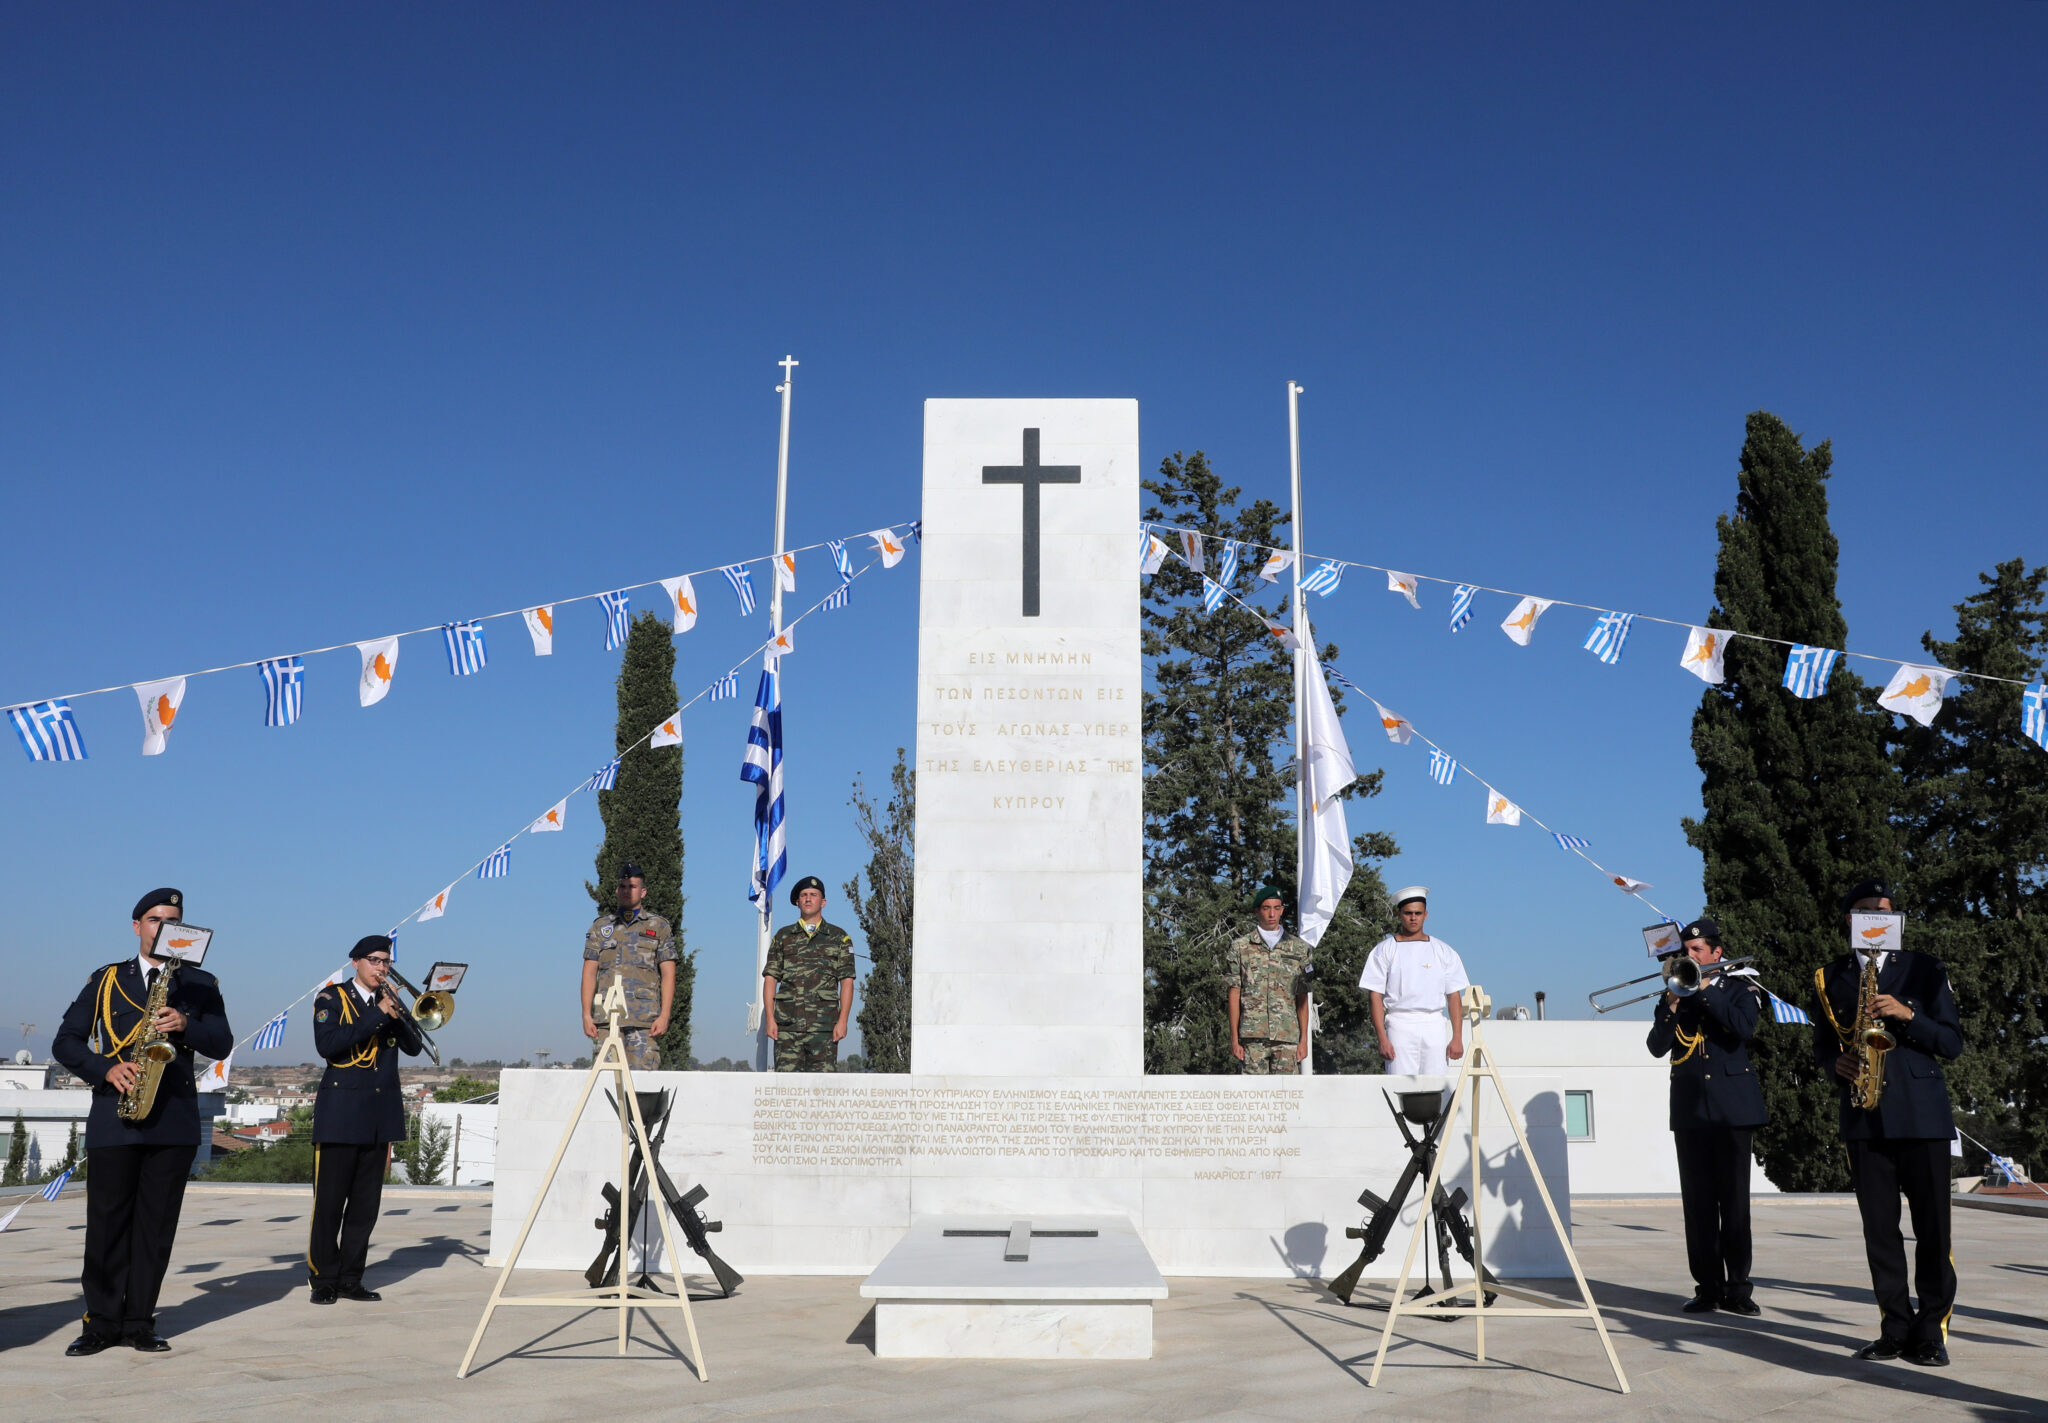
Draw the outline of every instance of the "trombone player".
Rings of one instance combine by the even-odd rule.
[[[1768,1121],[1763,1093],[1747,1053],[1761,1017],[1762,1002],[1749,970],[1723,966],[1722,928],[1712,918],[1700,917],[1680,930],[1681,952],[1696,969],[1672,976],[1673,988],[1660,995],[1646,1044],[1652,1056],[1671,1056],[1670,1121],[1677,1156],[1689,1270],[1695,1282],[1695,1296],[1681,1308],[1697,1315],[1719,1309],[1750,1317],[1761,1312],[1753,1300],[1750,1201],[1751,1146],[1754,1130]]]
[[[372,1230],[377,1216],[392,1143],[406,1138],[406,1120],[398,1073],[398,1055],[418,1056],[426,1046],[420,1029],[387,982],[393,971],[393,940],[380,934],[361,938],[349,952],[355,976],[347,982],[326,985],[314,1000],[315,1047],[327,1064],[314,1103],[315,1177],[308,1262],[312,1304],[327,1305],[339,1298],[373,1303],[381,1296],[361,1284]]]

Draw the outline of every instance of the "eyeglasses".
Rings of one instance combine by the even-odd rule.
[[[374,965],[389,967],[393,963],[393,959],[389,957],[371,956],[366,956],[364,961]]]

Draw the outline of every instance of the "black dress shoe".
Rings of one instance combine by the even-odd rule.
[[[1720,1302],[1720,1308],[1736,1315],[1753,1318],[1761,1313],[1760,1307],[1756,1305],[1752,1299],[1745,1297],[1723,1297]]]
[[[169,1342],[153,1330],[146,1329],[136,1331],[127,1336],[126,1342],[136,1351],[154,1353],[168,1352],[172,1349]]]
[[[310,1302],[315,1305],[332,1305],[336,1299],[336,1291],[333,1287],[313,1286],[310,1292]]]
[[[1900,1341],[1881,1337],[1855,1352],[1854,1357],[1865,1360],[1878,1361],[1888,1361],[1898,1358],[1904,1351],[1904,1346]]]
[[[1682,1306],[1682,1311],[1689,1314],[1701,1314],[1715,1311],[1720,1307],[1715,1297],[1704,1295],[1697,1295]]]
[[[339,1298],[362,1302],[376,1302],[381,1300],[381,1294],[367,1289],[358,1284],[343,1288],[338,1291]]]
[[[82,1334],[69,1345],[65,1351],[66,1357],[88,1357],[94,1355],[121,1341],[113,1337],[88,1332]]]
[[[1950,1363],[1949,1355],[1944,1345],[1938,1341],[1927,1341],[1911,1345],[1902,1352],[1908,1362],[1922,1367],[1947,1367]]]

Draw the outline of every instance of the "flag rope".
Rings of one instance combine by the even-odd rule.
[[[1402,577],[1499,594],[1516,599],[1534,598],[1545,605],[1567,607],[1604,614],[1620,614],[1626,611],[1564,599],[1554,599],[1462,580],[1400,570],[1303,551],[1300,556],[1304,565],[1314,559],[1326,563],[1384,573],[1400,573]],[[2030,689],[2034,682],[1965,671],[1922,660],[1910,661],[1874,654],[1834,649],[1840,655],[1901,667],[1930,667],[1967,680],[2002,683]],[[1710,626],[1643,613],[1625,613],[1629,617],[1645,622],[1691,630],[1696,627],[1732,638],[1744,638],[1788,648],[1811,646],[1794,640]],[[1141,534],[1158,528],[1177,533],[1195,533],[1204,538],[1222,541],[1223,535],[1150,521],[1141,523]],[[1292,551],[1235,539],[1242,547],[1293,556]]]
[[[153,678],[50,697],[39,697],[11,704],[0,704],[0,712],[128,690],[154,682],[193,678],[360,647],[361,643],[440,633],[447,624],[438,623],[376,638],[352,640],[277,657],[257,658],[181,674],[168,678]],[[519,608],[456,621],[478,623],[506,618],[522,618],[533,607],[558,607],[585,601],[598,601],[617,593],[662,586],[660,578],[572,597],[538,602]],[[764,555],[735,564],[717,565],[672,576],[677,580],[722,572],[724,568],[771,560],[772,555]],[[870,536],[865,532],[785,550],[788,555],[806,552]],[[880,526],[892,532],[898,525]]]

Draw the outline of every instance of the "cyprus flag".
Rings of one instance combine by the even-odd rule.
[[[1929,726],[1942,706],[1946,687],[1955,674],[1946,669],[1924,666],[1904,665],[1895,673],[1878,699],[1880,705],[1894,712],[1910,717],[1923,726]]]
[[[529,833],[540,833],[563,830],[567,803],[566,798],[554,806],[529,826]]]
[[[1500,627],[1517,645],[1528,646],[1537,621],[1545,610],[1551,605],[1551,600],[1524,596]]]
[[[1384,731],[1392,742],[1405,745],[1410,742],[1414,729],[1411,723],[1405,718],[1374,701]]]
[[[1681,661],[1681,666],[1708,684],[1720,684],[1725,680],[1724,661],[1728,634],[1722,631],[1692,626]]]
[[[793,552],[785,552],[774,557],[773,562],[778,586],[781,591],[793,593],[796,588],[795,565],[795,556]]]
[[[144,724],[142,755],[161,755],[166,750],[168,733],[181,705],[187,679],[178,677],[159,681],[139,684],[135,686]]]
[[[661,586],[665,589],[673,619],[673,632],[677,635],[690,631],[697,621],[698,607],[691,578],[686,575],[678,578],[661,580]]]
[[[523,617],[531,638],[535,656],[551,656],[554,631],[552,605],[544,605],[523,611]]]
[[[905,556],[905,545],[898,539],[892,527],[870,532],[868,536],[874,540],[881,557],[885,569],[894,568]]]
[[[651,748],[680,745],[682,741],[680,730],[680,712],[678,711],[662,722],[650,735],[649,744]]]
[[[1498,793],[1489,790],[1487,797],[1486,823],[1513,826],[1520,826],[1522,813],[1520,808]]]
[[[361,659],[361,672],[359,682],[359,700],[362,707],[372,706],[383,700],[390,690],[399,654],[399,637],[394,637],[357,644]]]
[[[439,893],[425,906],[418,911],[416,918],[422,922],[440,917],[445,913],[446,904],[453,887],[452,885]]]
[[[1387,590],[1399,593],[1409,602],[1411,607],[1419,609],[1418,587],[1416,578],[1412,575],[1393,571],[1387,571]]]

